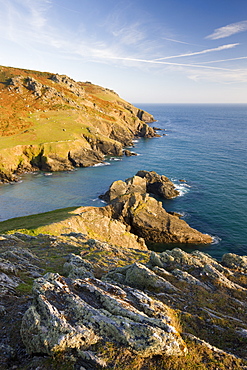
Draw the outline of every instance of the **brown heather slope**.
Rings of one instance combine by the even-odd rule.
[[[132,139],[136,136],[151,137],[155,135],[154,130],[146,124],[155,120],[151,115],[135,107],[122,99],[113,91],[93,84],[89,82],[76,82],[68,76],[8,67],[0,67],[0,181],[5,182],[17,180],[16,176],[24,171],[31,171],[37,169],[48,171],[70,170],[76,167],[86,167],[103,161],[105,155],[122,155],[124,146],[132,144]]]

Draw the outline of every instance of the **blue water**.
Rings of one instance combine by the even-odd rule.
[[[181,191],[181,196],[173,200],[165,201],[164,205],[167,210],[180,212],[191,226],[215,237],[215,242],[211,246],[197,247],[219,259],[223,253],[230,252],[242,255],[247,254],[247,224],[246,220],[247,210],[247,149],[246,145],[247,133],[247,105],[156,105],[138,104],[139,107],[153,114],[157,121],[153,125],[164,130],[159,132],[162,136],[158,138],[136,140],[133,150],[139,154],[135,157],[111,158],[107,160],[108,165],[82,169],[69,173],[55,173],[48,177],[41,173],[24,175],[21,183],[0,186],[0,220],[48,211],[65,207],[87,205],[102,206],[102,202],[98,199],[99,195],[106,191],[111,182],[118,179],[125,179],[134,175],[139,169],[153,170],[170,178],[175,182]],[[186,183],[180,182],[180,179],[186,180]]]

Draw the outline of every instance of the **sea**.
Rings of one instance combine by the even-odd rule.
[[[212,236],[214,241],[211,245],[183,247],[187,251],[198,249],[220,260],[224,253],[235,253],[241,255],[247,255],[247,120],[247,105],[233,104],[226,105],[190,104],[134,104],[154,115],[156,121],[150,125],[159,128],[157,133],[161,136],[149,139],[142,138],[134,140],[134,146],[130,149],[139,155],[130,157],[107,157],[104,164],[86,168],[81,168],[71,172],[24,174],[19,183],[0,185],[0,221],[12,218],[45,212],[60,208],[75,206],[104,206],[98,196],[105,192],[113,181],[131,177],[141,170],[155,171],[159,174],[169,177],[175,184],[180,193],[177,198],[162,202],[166,210],[177,212],[183,215],[183,219],[192,227]],[[161,245],[158,250],[165,250],[171,246]]]

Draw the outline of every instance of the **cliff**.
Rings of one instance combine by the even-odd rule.
[[[41,170],[50,171],[71,170],[75,167],[86,167],[104,161],[105,155],[121,156],[123,152],[123,146],[131,145],[134,136],[150,137],[155,136],[155,131],[147,124],[155,120],[151,115],[135,107],[122,99],[113,91],[93,84],[89,82],[77,82],[67,76],[7,67],[0,67],[0,182],[16,181],[18,175],[25,171]]]

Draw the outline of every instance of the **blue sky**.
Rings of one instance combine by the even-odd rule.
[[[0,0],[0,65],[17,67],[66,74],[78,81],[88,81],[114,90],[123,98],[133,103],[247,103],[247,0],[241,0],[111,0]]]

